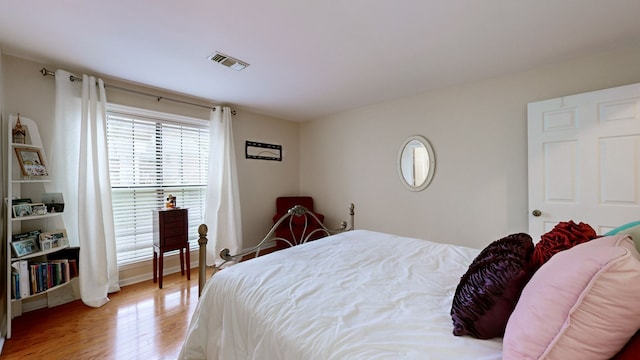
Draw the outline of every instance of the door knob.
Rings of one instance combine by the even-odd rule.
[[[541,211],[536,209],[537,210],[533,210],[532,213],[533,216],[537,217],[541,216],[542,212]]]

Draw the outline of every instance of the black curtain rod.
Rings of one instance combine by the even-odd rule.
[[[214,111],[216,110],[214,107],[198,104],[176,99],[160,96],[136,90],[130,89],[108,84],[105,83],[105,88],[111,88],[119,90],[156,98],[157,101],[164,100],[175,102],[198,107],[210,109]],[[43,67],[39,72],[44,76],[55,76],[55,72],[48,70]],[[69,80],[72,82],[78,81],[82,81],[82,78],[70,74]],[[235,110],[231,110],[232,115],[236,114]]]

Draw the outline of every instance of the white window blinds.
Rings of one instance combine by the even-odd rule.
[[[152,258],[153,231],[152,226],[152,210],[165,207],[167,195],[171,194],[177,197],[177,207],[188,208],[189,220],[189,239],[192,249],[197,247],[197,228],[204,220],[209,132],[208,122],[200,120],[180,121],[180,118],[165,114],[154,113],[151,117],[146,110],[142,116],[132,109],[128,111],[107,111],[107,132],[118,265],[124,265]]]

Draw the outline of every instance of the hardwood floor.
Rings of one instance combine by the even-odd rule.
[[[110,302],[99,308],[91,308],[78,301],[56,307],[28,312],[14,319],[12,338],[6,341],[0,359],[176,359],[185,336],[190,319],[198,301],[198,278],[197,269],[192,269],[190,282],[178,273],[164,276],[163,290],[150,280],[121,288],[121,292],[109,294]]]

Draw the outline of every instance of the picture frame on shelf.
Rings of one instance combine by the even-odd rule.
[[[44,158],[40,149],[34,148],[29,148],[18,147],[14,148],[23,176],[48,176],[48,171],[43,160]]]
[[[40,251],[37,243],[35,238],[27,238],[17,241],[12,241],[11,246],[15,256],[17,257],[21,257]]]
[[[38,215],[46,215],[47,213],[47,208],[45,204],[43,203],[38,203],[34,204],[31,204],[31,215],[35,216]]]
[[[27,203],[22,203],[20,204],[12,205],[13,215],[15,217],[22,217],[31,216],[32,214],[32,209],[31,204]]]
[[[16,214],[14,210],[13,211],[13,206],[17,205],[26,204],[31,204],[32,200],[29,198],[15,198],[11,199],[11,203],[9,205],[9,199],[7,198],[6,200],[7,206],[10,212],[12,217],[15,218]]]
[[[52,249],[53,247],[53,241],[51,240],[40,240],[40,247],[42,251],[47,251]]]
[[[50,232],[44,232],[39,234],[39,238],[40,244],[42,251],[49,250],[61,247],[65,247],[69,245],[69,240],[68,242],[67,234],[65,230],[58,230]]]

